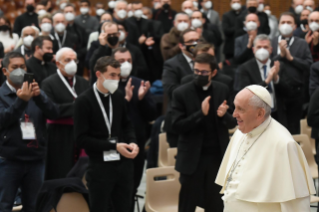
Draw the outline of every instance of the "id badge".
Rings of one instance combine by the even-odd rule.
[[[120,159],[120,154],[115,150],[110,150],[108,151],[103,151],[103,156],[104,162],[113,161],[119,161]],[[112,137],[107,140],[107,142],[114,144],[116,144],[118,140],[117,137]]]
[[[20,125],[22,133],[22,139],[25,140],[35,140],[36,138],[35,130],[34,126],[32,122],[21,122]]]

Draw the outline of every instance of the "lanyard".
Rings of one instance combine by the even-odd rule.
[[[66,37],[67,32],[65,29],[62,41],[62,44],[59,37],[57,33],[55,31],[55,36],[58,42],[59,48],[60,50],[64,44]]]
[[[93,88],[96,98],[98,102],[104,118],[109,134],[109,138],[111,138],[111,130],[113,115],[113,111],[112,104],[111,95],[109,95],[109,110],[110,120],[109,120],[104,107],[102,103],[101,99],[98,93],[96,83],[94,83]]]
[[[280,49],[279,44],[281,40],[282,36],[279,36],[278,38],[278,42],[277,53],[278,55],[281,54],[281,50]],[[289,49],[292,44],[294,41],[294,37],[292,36],[289,43],[287,47]]]
[[[21,45],[21,53],[24,57],[25,53],[24,45]]]
[[[75,86],[76,80],[74,75],[73,79],[73,86],[71,89],[70,85],[66,80],[58,68],[57,71],[57,72],[62,81],[73,96],[75,98],[77,98],[77,95],[75,91]]]

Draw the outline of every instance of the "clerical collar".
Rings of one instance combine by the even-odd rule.
[[[211,85],[211,81],[208,86],[204,86],[202,87],[204,91],[207,91]]]
[[[104,93],[98,89],[97,85],[96,87],[97,91],[103,96],[105,97],[109,96],[109,93]]]
[[[247,133],[247,136],[250,138],[252,138],[261,134],[268,126],[272,118],[269,114],[269,117],[260,125],[251,131],[252,132]]]
[[[32,58],[34,58],[35,61],[42,65],[46,64],[44,63],[46,62],[37,58],[33,55]]]
[[[6,80],[6,83],[10,90],[14,93],[16,93],[16,89],[7,81],[9,80]]]

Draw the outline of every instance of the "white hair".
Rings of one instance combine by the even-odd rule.
[[[125,3],[127,7],[128,5],[129,4],[125,1],[123,0],[119,0],[115,2],[115,7],[114,8],[115,10],[117,6],[118,4],[119,3]]]
[[[263,34],[259,34],[261,35],[257,35],[253,42],[253,45],[256,46],[257,41],[261,41],[268,40],[271,46],[271,39],[267,36],[269,35]]]
[[[271,107],[260,98],[257,95],[253,94],[254,95],[250,98],[249,103],[252,106],[256,108],[263,108],[265,110],[265,114],[264,116],[265,118],[269,117],[269,116],[271,113]]]
[[[70,51],[74,52],[77,57],[77,53],[71,48],[67,47],[63,47],[57,51],[56,56],[56,61],[60,61],[61,58],[64,53]]]
[[[34,29],[36,36],[40,35],[39,34],[39,29],[37,27],[33,26],[27,26],[23,28],[21,32],[21,36],[23,36],[24,30],[29,27],[32,27],[30,28]]]

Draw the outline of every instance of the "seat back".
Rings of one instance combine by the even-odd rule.
[[[82,194],[74,192],[70,193],[64,193],[61,198],[57,206],[57,211],[56,211],[53,209],[49,212],[90,212],[89,207],[87,203]]]
[[[174,167],[162,167],[158,168],[146,169],[146,195],[145,208],[147,212],[159,212],[170,211],[172,212],[177,211],[179,195],[180,188],[179,177],[179,172],[175,171]],[[155,180],[156,177],[166,177],[166,180]]]
[[[160,133],[159,136],[159,148],[158,161],[158,165],[159,167],[163,167],[168,166],[167,163],[168,162],[167,159],[167,150],[169,147],[169,143],[168,145],[166,133]]]
[[[176,158],[175,158],[177,154],[177,148],[168,148],[167,150],[168,160],[167,165],[170,166],[175,166],[176,160]]]
[[[307,135],[303,134],[299,135],[293,135],[294,140],[299,143],[302,149],[307,160],[308,164],[309,165],[312,176],[314,179],[318,178],[318,167],[313,155],[312,150],[310,143],[309,138]]]
[[[316,155],[316,150],[315,139],[311,138],[311,136],[312,128],[308,126],[307,121],[307,119],[304,119],[300,120],[300,134],[305,134],[309,137],[310,141],[313,154]]]

